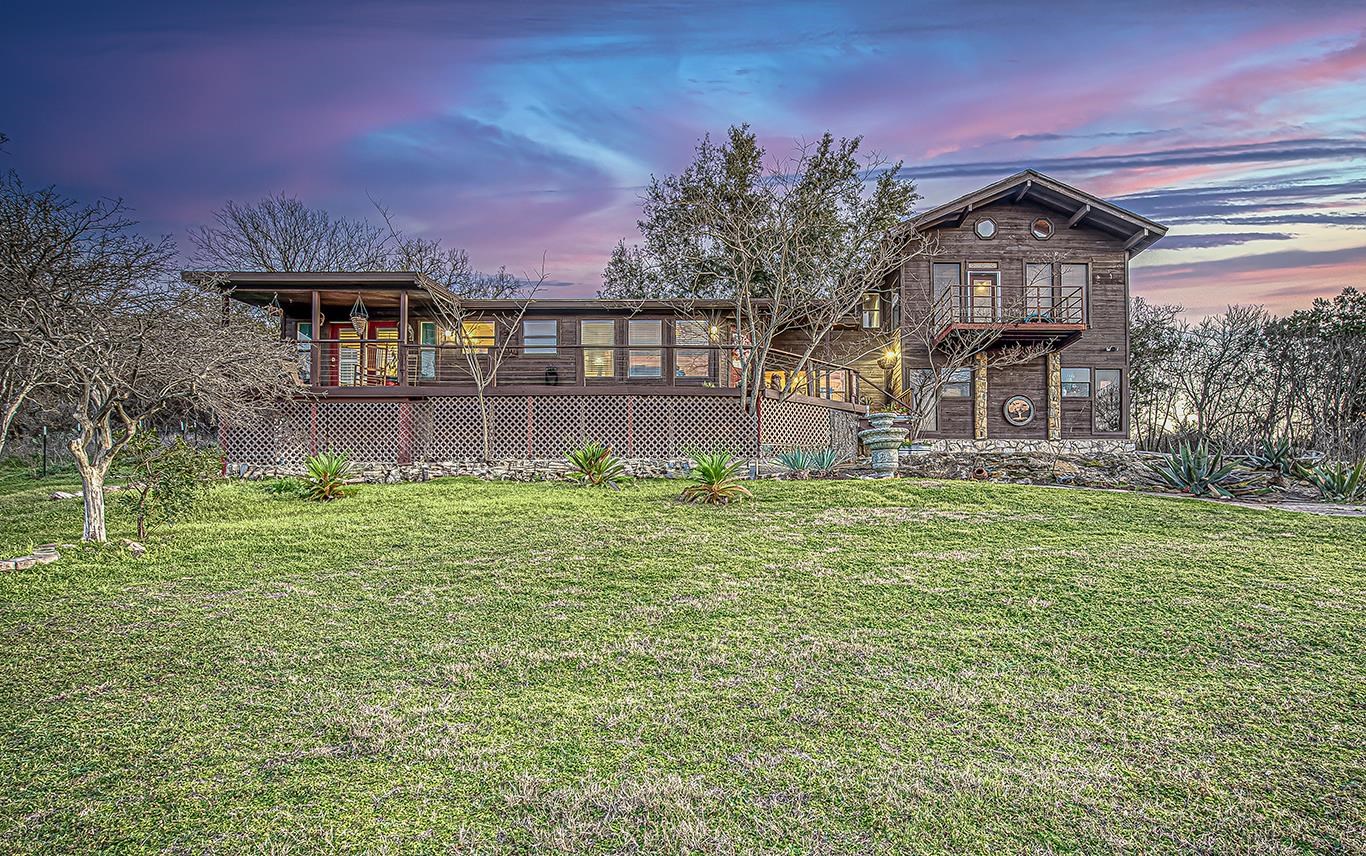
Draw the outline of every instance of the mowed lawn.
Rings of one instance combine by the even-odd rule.
[[[146,558],[93,550],[34,571],[0,574],[0,851],[250,851],[802,853],[1099,851],[1362,852],[1366,807],[1366,522],[1124,494],[926,481],[758,483],[750,505],[717,509],[676,504],[677,482],[638,482],[615,494],[572,486],[445,481],[367,488],[334,505],[307,504],[242,482],[216,488],[206,512],[154,541]],[[47,501],[52,485],[11,478],[0,501],[0,553],[17,556],[34,543],[79,535],[79,504]],[[114,508],[116,540],[129,527]]]

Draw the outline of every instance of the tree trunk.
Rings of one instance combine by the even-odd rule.
[[[99,468],[86,465],[79,465],[83,488],[84,511],[83,542],[103,543],[107,541],[104,487],[105,472]]]

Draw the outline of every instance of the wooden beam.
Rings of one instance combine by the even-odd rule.
[[[1030,189],[1032,186],[1032,179],[1031,179],[1024,182],[1017,191],[1013,199],[1013,203],[1019,203]]]
[[[1072,215],[1067,224],[1068,229],[1074,228],[1082,219],[1090,213],[1091,209],[1090,203],[1084,205],[1080,208]]]
[[[398,367],[397,378],[400,386],[407,386],[409,381],[408,374],[408,352],[409,338],[408,334],[409,320],[409,292],[405,290],[399,293],[399,322]]]
[[[1124,244],[1123,249],[1127,251],[1133,247],[1143,239],[1148,236],[1149,232],[1148,228],[1143,228],[1136,233]]]
[[[322,369],[321,348],[318,343],[319,339],[325,338],[325,333],[322,329],[323,323],[320,302],[320,292],[314,288],[311,292],[311,309],[310,320],[311,332],[310,353],[310,382],[316,386],[322,385],[321,371]]]

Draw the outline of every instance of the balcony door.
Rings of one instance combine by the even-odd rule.
[[[966,314],[969,322],[992,322],[1000,319],[1001,307],[1000,271],[969,271]]]
[[[330,381],[332,385],[346,387],[374,385],[393,385],[397,383],[398,365],[398,332],[396,322],[369,322],[365,343],[361,343],[351,323],[334,323],[330,325],[330,338],[335,340],[330,347]]]

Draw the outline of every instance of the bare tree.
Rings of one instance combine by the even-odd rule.
[[[1130,372],[1129,377],[1131,416],[1140,448],[1156,449],[1162,435],[1176,425],[1181,390],[1180,379],[1175,369],[1175,359],[1183,344],[1183,327],[1179,319],[1182,308],[1176,305],[1153,304],[1140,297],[1135,297],[1130,308]]]
[[[785,338],[793,350],[781,356],[789,378],[783,392],[790,395],[794,380],[805,373],[819,344],[854,311],[865,293],[879,288],[886,273],[923,248],[921,240],[905,226],[916,196],[913,184],[897,179],[901,164],[859,155],[860,138],[836,140],[827,132],[815,145],[798,145],[790,155],[765,163],[766,153],[746,126],[730,128],[726,143],[717,146],[705,137],[697,148],[693,162],[679,175],[653,179],[644,195],[640,245],[619,244],[605,270],[602,297],[616,298],[722,299],[730,302],[729,327],[739,365],[741,399],[746,410],[753,413],[764,388],[764,377]]]
[[[1046,356],[1055,346],[1047,340],[1027,344],[1002,340],[1009,324],[1025,321],[1024,313],[1014,316],[999,315],[992,318],[998,322],[989,326],[974,326],[945,336],[941,335],[957,308],[953,293],[935,296],[932,283],[911,277],[904,284],[900,349],[910,364],[910,371],[904,382],[904,391],[898,400],[908,410],[910,439],[916,439],[934,416],[943,389],[961,371],[975,367],[1000,368],[1032,362]]]
[[[392,270],[390,263],[391,247],[389,237],[383,229],[365,221],[332,216],[324,210],[308,208],[297,198],[279,194],[250,205],[229,201],[213,215],[215,224],[193,228],[188,236],[194,248],[190,261],[198,267],[216,271],[246,270],[271,272],[360,271]]]
[[[5,349],[20,355],[29,375],[60,404],[71,409],[77,431],[68,444],[82,479],[85,508],[84,539],[106,541],[104,485],[111,464],[144,423],[173,408],[192,408],[228,419],[248,419],[295,388],[291,353],[258,318],[225,315],[220,301],[206,291],[185,288],[173,280],[174,249],[167,238],[152,242],[137,235],[121,201],[81,204],[48,190],[28,194],[12,174],[4,184],[3,282],[12,316],[2,321]]]

